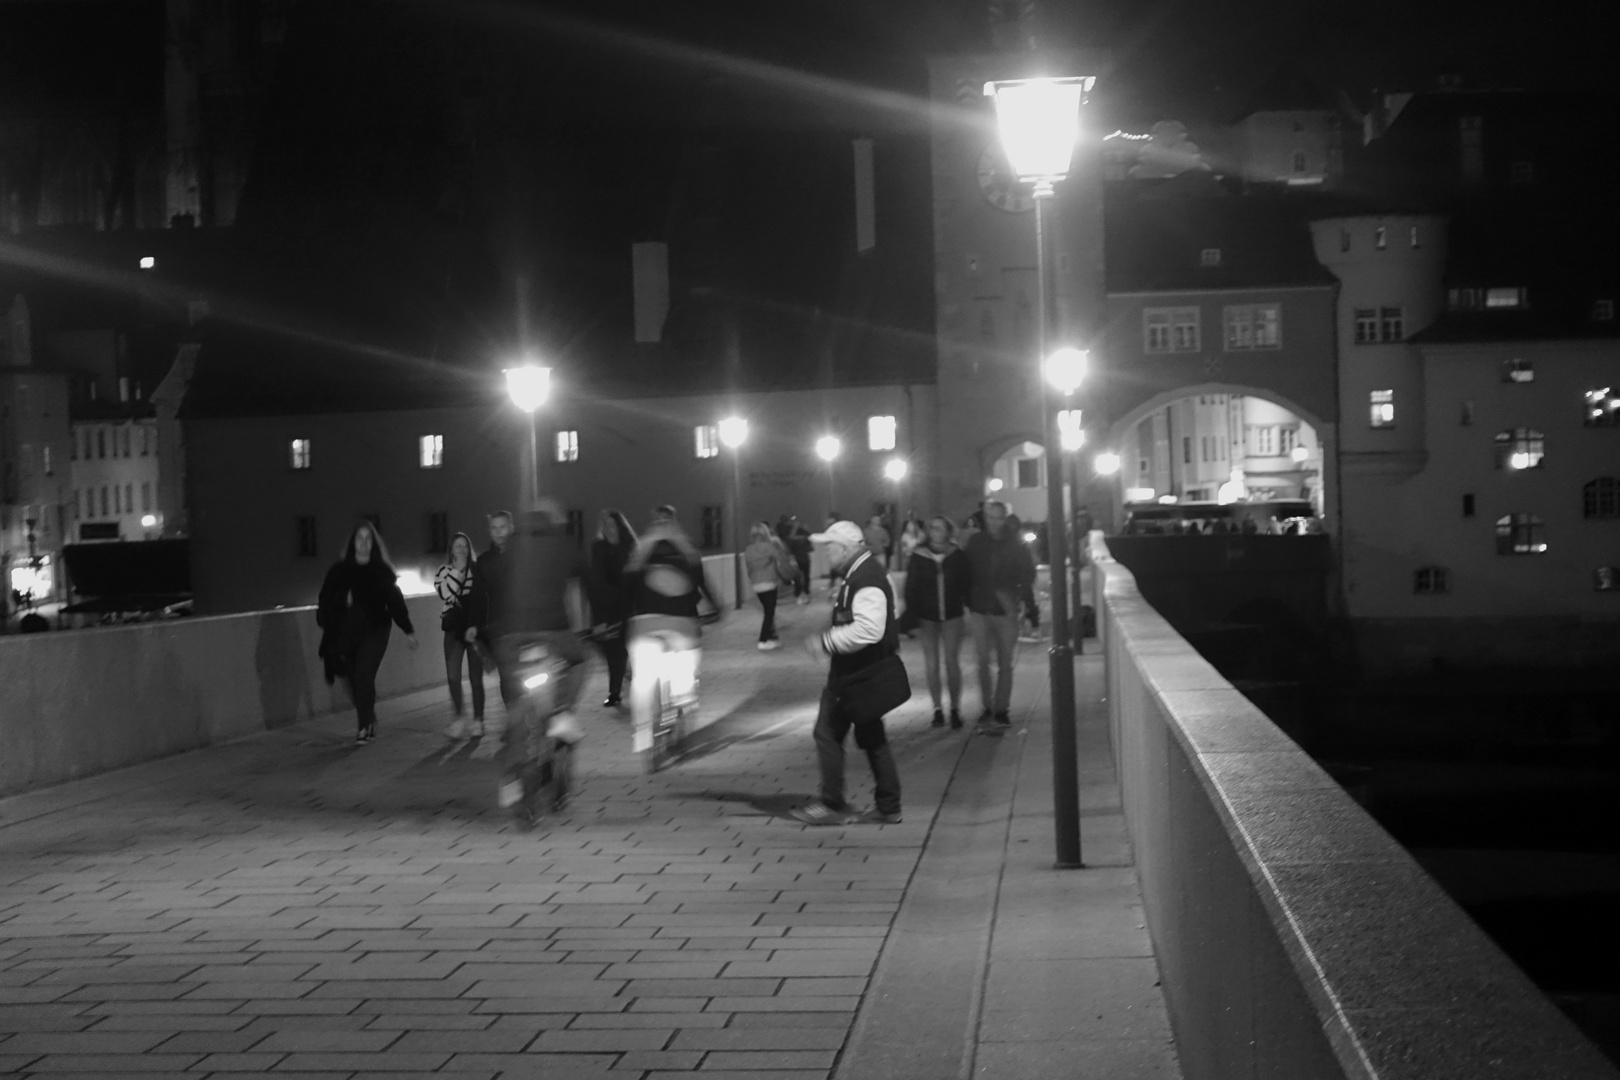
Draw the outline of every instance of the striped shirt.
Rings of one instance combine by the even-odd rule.
[[[434,581],[435,590],[443,603],[442,613],[463,606],[466,595],[473,585],[473,567],[470,562],[467,567],[458,574],[450,564],[443,565],[437,570]]]

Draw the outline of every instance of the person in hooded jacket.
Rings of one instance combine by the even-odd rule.
[[[392,624],[401,627],[412,650],[419,644],[394,571],[381,537],[370,520],[358,523],[345,545],[343,557],[329,569],[319,593],[316,622],[324,630],[318,653],[325,662],[325,676],[329,685],[341,677],[347,685],[357,713],[356,746],[372,742],[376,733],[376,677],[389,642]]]
[[[591,571],[588,580],[588,596],[591,608],[592,638],[602,653],[608,669],[609,683],[604,708],[619,708],[622,704],[622,690],[628,668],[627,631],[626,624],[632,612],[624,577],[625,569],[637,543],[636,535],[624,515],[615,508],[601,511],[596,539],[591,546]]]
[[[954,541],[954,522],[940,514],[928,521],[926,542],[915,547],[908,562],[905,579],[905,615],[901,622],[902,629],[915,625],[922,646],[927,681],[933,705],[932,727],[942,727],[945,722],[941,690],[941,652],[950,704],[950,726],[959,730],[963,725],[960,713],[962,674],[959,655],[965,627],[965,602],[970,588],[971,572],[967,555]]]

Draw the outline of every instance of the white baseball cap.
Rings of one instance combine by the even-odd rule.
[[[825,531],[812,534],[809,538],[812,543],[825,543],[834,542],[853,547],[863,545],[865,536],[859,526],[849,520],[840,520],[827,527]]]

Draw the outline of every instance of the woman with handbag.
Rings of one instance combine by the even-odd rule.
[[[797,568],[785,545],[773,532],[767,522],[759,521],[751,525],[749,545],[743,554],[750,584],[763,609],[763,617],[757,647],[761,651],[773,651],[781,645],[774,625],[779,585],[791,585],[797,577]]]
[[[938,514],[928,521],[927,541],[913,549],[905,577],[905,611],[900,623],[902,631],[914,627],[919,633],[933,708],[932,727],[942,727],[945,723],[941,690],[941,652],[950,705],[950,725],[954,730],[963,727],[960,711],[962,680],[960,649],[964,634],[965,601],[969,590],[970,570],[967,554],[953,540],[955,529],[950,519]]]
[[[466,737],[469,733],[463,721],[462,666],[465,658],[471,690],[473,717],[470,733],[474,738],[484,735],[484,718],[485,694],[482,659],[476,644],[467,642],[464,637],[469,624],[465,602],[474,580],[474,566],[472,542],[467,534],[458,531],[449,544],[449,561],[435,573],[435,589],[442,602],[441,625],[444,632],[444,657],[453,713],[448,735],[452,740]]]
[[[609,682],[604,708],[622,708],[622,691],[628,667],[626,625],[632,611],[625,579],[625,568],[637,544],[637,537],[624,515],[616,509],[606,509],[600,513],[597,535],[591,546],[591,571],[587,584],[591,613],[591,639],[601,651],[608,670]]]
[[[392,625],[399,625],[412,649],[417,648],[418,641],[393,568],[380,535],[370,521],[360,521],[345,545],[343,558],[330,568],[318,596],[317,623],[324,631],[318,652],[325,662],[328,684],[341,677],[346,683],[357,712],[356,746],[368,744],[376,735],[376,677],[388,645]]]

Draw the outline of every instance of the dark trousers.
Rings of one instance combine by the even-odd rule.
[[[625,623],[609,624],[602,635],[594,639],[602,654],[608,670],[609,682],[608,697],[616,699],[622,697],[622,688],[628,665],[628,655]]]
[[[361,730],[375,726],[376,677],[390,638],[392,623],[384,623],[380,626],[368,626],[360,637],[348,676],[351,694],[357,713],[357,727]]]
[[[763,609],[763,618],[759,635],[759,642],[771,641],[778,639],[775,624],[775,618],[778,596],[778,590],[773,588],[765,591],[755,593]]]
[[[485,698],[482,657],[476,645],[470,645],[452,633],[444,633],[443,648],[447,678],[454,716],[459,718],[463,715],[462,672],[464,656],[471,688],[471,698],[474,718],[481,720],[484,714]]]
[[[811,558],[809,554],[795,554],[794,559],[799,571],[794,583],[794,598],[809,594],[811,590]]]
[[[901,809],[901,788],[897,769],[881,718],[856,725],[846,711],[839,706],[832,689],[823,690],[813,734],[817,749],[821,787],[821,799],[827,806],[840,810],[847,808],[844,795],[844,739],[853,727],[856,746],[865,751],[874,779],[874,799],[877,810],[883,813],[898,813]]]

